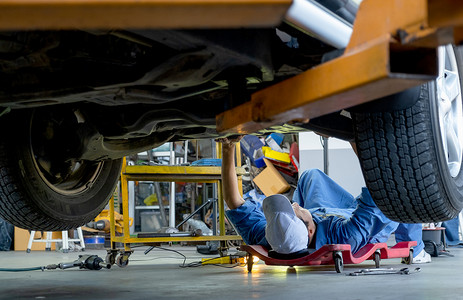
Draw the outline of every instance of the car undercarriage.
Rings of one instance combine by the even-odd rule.
[[[218,125],[217,116],[226,113],[228,118],[234,119],[233,111],[251,102],[255,93],[344,56],[346,49],[325,35],[305,30],[288,22],[281,22],[276,26],[229,28],[163,29],[141,28],[109,30],[87,28],[75,29],[5,30],[0,32],[0,108],[4,140],[0,146],[0,167],[5,170],[0,187],[0,200],[5,209],[0,210],[1,217],[20,227],[47,230],[57,230],[76,227],[92,219],[106,204],[117,181],[122,158],[173,141],[231,136],[244,133],[236,128],[224,130]],[[463,207],[463,176],[461,171],[463,130],[459,71],[462,59],[461,48],[442,45],[438,56],[434,48],[422,47],[419,58],[439,57],[438,79],[396,94],[393,85],[390,91],[366,104],[335,108],[314,118],[290,118],[284,122],[272,122],[251,133],[277,132],[290,133],[308,130],[356,143],[367,184],[378,206],[392,219],[405,222],[421,222],[453,218]],[[352,28],[359,1],[303,1],[320,7],[323,13],[346,28]],[[423,67],[416,65],[423,60],[415,59],[416,48],[391,46],[391,68],[403,72],[402,62],[412,66],[414,70],[431,70],[419,79],[425,83],[438,66],[432,62]],[[450,101],[445,107],[436,104],[437,98]],[[332,76],[332,86],[339,84]],[[411,213],[407,207],[416,207]]]

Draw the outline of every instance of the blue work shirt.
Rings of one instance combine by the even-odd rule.
[[[271,248],[265,237],[265,233],[266,221],[264,213],[263,213],[261,204],[251,199],[246,201],[243,205],[235,209],[226,211],[226,213],[229,219],[234,225],[239,234],[248,245],[261,245],[267,248]]]

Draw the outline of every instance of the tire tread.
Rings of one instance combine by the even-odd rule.
[[[428,151],[435,148],[432,136],[431,121],[425,116],[430,116],[429,101],[418,101],[415,105],[402,111],[375,113],[364,113],[355,115],[357,149],[366,183],[378,207],[392,220],[407,223],[432,222],[436,220],[444,220],[456,215],[455,209],[445,201],[446,195],[442,195],[442,184],[436,175],[437,165],[437,158],[434,151]],[[420,97],[427,100],[429,86],[424,84]]]

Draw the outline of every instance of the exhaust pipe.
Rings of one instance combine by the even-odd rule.
[[[310,0],[293,0],[293,3],[287,12],[285,20],[290,25],[307,34],[313,36],[330,45],[336,48],[341,49],[346,47],[350,39],[352,32],[352,26],[330,11],[322,6]]]

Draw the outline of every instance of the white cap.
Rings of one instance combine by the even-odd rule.
[[[296,215],[288,198],[280,194],[276,194],[265,198],[263,202],[263,209],[267,222],[265,236],[272,249],[278,253],[284,254],[288,254],[307,249],[309,239],[307,227]]]

